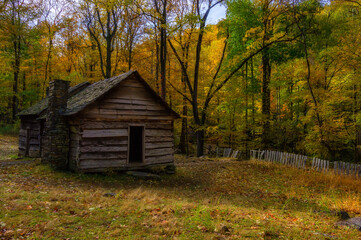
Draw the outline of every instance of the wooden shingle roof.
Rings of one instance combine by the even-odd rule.
[[[112,89],[119,85],[123,81],[131,76],[135,76],[152,94],[158,101],[162,105],[173,115],[179,119],[179,115],[170,108],[166,102],[162,100],[158,94],[154,92],[154,91],[139,74],[138,72],[132,70],[118,76],[107,79],[91,84],[91,86],[88,82],[86,87],[83,82],[82,89],[79,87],[81,84],[78,85],[69,89],[69,94],[70,96],[67,103],[67,109],[64,114],[69,116],[77,113],[81,111],[86,107],[92,103],[96,101],[102,97]],[[40,116],[44,113],[47,108],[48,104],[48,98],[44,98],[44,99],[32,106],[26,109],[19,113],[19,116],[34,115]]]

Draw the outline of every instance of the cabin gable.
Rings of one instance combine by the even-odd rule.
[[[122,81],[117,87],[116,87],[110,91],[101,98],[78,113],[82,118],[93,119],[102,119],[135,120],[139,119],[152,120],[171,120],[177,117],[169,111],[166,106],[159,101],[145,85],[134,76],[132,76]]]

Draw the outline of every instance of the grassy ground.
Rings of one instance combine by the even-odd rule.
[[[162,180],[142,180],[116,173],[98,174],[78,174],[52,171],[48,166],[35,163],[28,165],[0,168],[0,239],[22,238],[39,239],[333,239],[361,239],[360,231],[333,225],[338,219],[334,212],[345,209],[353,216],[361,214],[361,182],[345,178],[252,161],[237,162],[224,160],[209,161],[185,158],[177,156],[178,166],[176,175],[162,175]],[[104,193],[116,193],[115,197],[105,197]]]
[[[0,162],[2,161],[6,161],[13,160],[17,158],[18,148],[18,139],[16,136],[2,135],[0,133]]]

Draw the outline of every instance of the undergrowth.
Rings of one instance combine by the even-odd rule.
[[[18,121],[14,124],[0,124],[0,137],[8,135],[13,136],[17,136],[19,133],[20,125],[20,121]]]

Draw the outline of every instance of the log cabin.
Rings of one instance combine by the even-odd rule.
[[[80,172],[102,172],[112,170],[126,170],[147,168],[153,166],[174,166],[174,152],[173,121],[180,116],[170,108],[136,71],[130,71],[121,75],[91,84],[87,82],[69,88],[69,82],[61,80],[55,80],[50,83],[48,96],[33,106],[20,112],[21,126],[19,137],[19,155],[33,157],[41,157],[43,162],[49,162],[54,169],[69,170]]]

